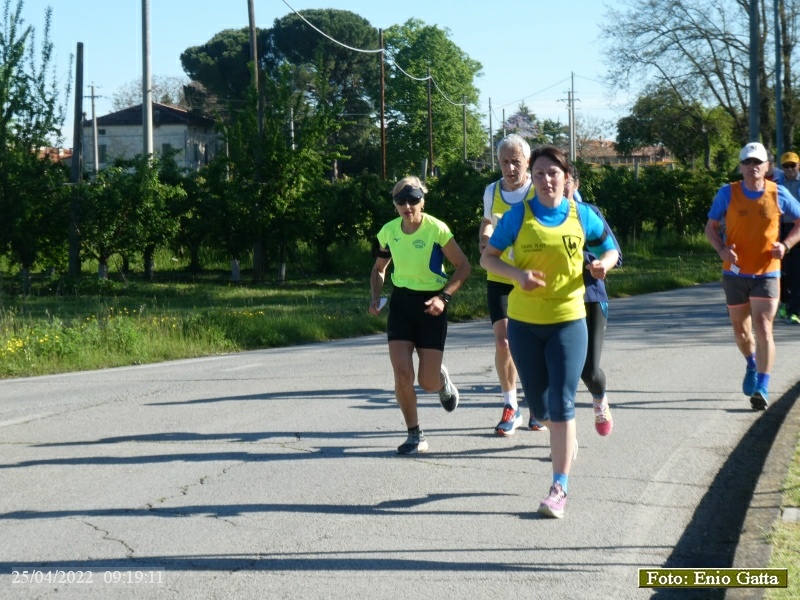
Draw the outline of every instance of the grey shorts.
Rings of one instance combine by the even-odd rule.
[[[750,298],[778,299],[780,295],[780,280],[776,277],[755,278],[747,277],[741,277],[730,275],[723,275],[722,283],[726,298],[726,304],[729,306],[739,306],[749,303]]]

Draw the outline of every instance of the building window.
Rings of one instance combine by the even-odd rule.
[[[163,143],[161,149],[162,155],[166,155],[170,153],[172,146],[170,143]]]
[[[194,143],[193,145],[194,157],[194,162],[197,163],[200,161],[200,147],[199,143]]]
[[[98,135],[104,135],[106,134],[106,130],[104,129],[98,129]]]
[[[98,163],[103,163],[103,164],[107,162],[107,144],[98,144]]]

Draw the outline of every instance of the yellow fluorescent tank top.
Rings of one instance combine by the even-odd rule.
[[[495,229],[499,221],[502,217],[513,205],[506,202],[502,195],[501,183],[501,179],[494,184],[493,200],[491,209],[492,215],[492,224]],[[509,247],[502,253],[500,259],[509,264],[514,265],[513,252],[513,248]],[[512,284],[512,281],[508,279],[493,273],[487,273],[487,280],[501,283]],[[535,196],[535,188],[530,181],[530,187],[522,202],[527,202]]]
[[[412,234],[407,234],[402,231],[402,217],[397,218],[383,226],[377,237],[381,246],[390,250],[394,267],[391,278],[394,285],[418,291],[439,291],[444,287],[448,280],[444,267],[444,256],[443,249],[453,236],[447,224],[428,214],[423,214],[423,220],[418,230]]]
[[[516,281],[509,296],[508,316],[519,321],[535,324],[555,324],[585,318],[583,271],[583,251],[585,235],[574,200],[569,200],[569,213],[564,222],[556,227],[546,227],[537,221],[528,202],[524,202],[524,215],[522,225],[513,246],[515,267],[525,270],[534,270],[544,272],[546,285],[530,291],[522,290]]]

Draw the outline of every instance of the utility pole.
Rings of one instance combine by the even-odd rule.
[[[99,159],[98,152],[99,148],[98,143],[98,133],[95,103],[95,98],[100,97],[95,95],[95,87],[93,83],[91,86],[91,102],[92,122],[93,144],[93,167],[95,180],[99,169]]]
[[[464,161],[467,162],[467,108],[466,99],[465,95],[462,99],[463,130],[463,149]]]
[[[432,79],[430,73],[430,68],[427,69],[427,80],[428,110],[428,126],[429,148],[429,173],[432,177],[435,171],[433,149],[433,130],[432,107]]]
[[[571,76],[571,86],[569,106],[569,145],[570,161],[574,163],[576,159],[576,133],[575,110],[574,74],[572,71]]]
[[[142,95],[143,154],[148,157],[153,154],[152,106],[152,91],[150,58],[149,9],[149,0],[142,0],[142,52],[143,62]]]
[[[782,76],[781,33],[780,21],[779,0],[773,0],[774,10],[775,59],[775,102],[776,124],[776,160],[779,161],[784,149],[783,112],[782,95]]]
[[[489,142],[490,148],[491,166],[491,170],[494,171],[495,169],[495,157],[494,152],[495,152],[493,136],[492,113],[492,108],[491,97],[488,101],[489,109]]]
[[[80,250],[79,221],[80,208],[78,201],[77,184],[81,183],[83,158],[82,143],[83,86],[83,43],[78,41],[76,52],[76,75],[75,88],[76,92],[74,112],[73,135],[73,150],[71,168],[72,197],[70,207],[68,238],[69,242],[68,253],[68,268],[69,276],[74,279],[79,277],[81,269]]]
[[[380,54],[380,111],[381,133],[381,175],[383,180],[386,180],[386,136],[385,113],[385,58],[383,30],[379,29],[379,43],[382,51]]]
[[[254,67],[253,81],[258,95],[258,125],[259,135],[263,137],[264,119],[264,112],[265,100],[261,91],[261,87],[259,83],[257,44],[257,29],[255,20],[254,5],[254,0],[248,0],[249,31],[250,39],[250,58],[253,63]]]
[[[261,171],[261,147],[263,139],[263,109],[261,87],[259,83],[258,55],[257,50],[257,32],[254,8],[254,0],[248,0],[249,31],[250,37],[250,58],[253,65],[253,81],[258,97],[258,140],[256,146],[256,156],[257,170],[256,179],[260,181]],[[257,283],[263,281],[264,274],[263,247],[262,232],[259,230],[253,243],[253,267],[252,280]]]
[[[759,0],[750,0],[749,4],[750,12],[750,29],[749,64],[750,86],[749,129],[749,142],[760,141],[760,121],[759,117],[760,95],[758,71],[760,39],[759,34],[759,15],[758,11],[759,5]]]

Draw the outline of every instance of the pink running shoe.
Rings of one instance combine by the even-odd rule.
[[[548,517],[555,518],[563,518],[567,499],[567,495],[563,490],[559,483],[554,483],[551,487],[548,496],[539,505],[538,512]]]
[[[606,436],[610,434],[613,428],[613,421],[607,401],[603,405],[593,404],[595,419],[595,429],[600,436]]]

